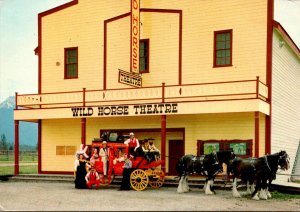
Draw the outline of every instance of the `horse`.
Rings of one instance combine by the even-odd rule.
[[[188,155],[183,156],[176,165],[176,169],[179,175],[179,183],[177,191],[179,193],[187,192],[190,190],[187,181],[187,176],[190,174],[197,174],[207,176],[204,188],[206,194],[214,194],[213,186],[213,182],[215,177],[219,172],[223,172],[222,165],[224,162],[228,166],[230,162],[235,156],[232,151],[220,151],[222,152],[212,153],[205,155],[200,156]]]
[[[271,195],[268,190],[273,180],[276,179],[276,173],[279,168],[283,170],[289,169],[289,157],[286,151],[282,151],[270,155],[266,155],[262,157],[256,158],[249,158],[245,159],[237,158],[233,160],[229,171],[233,173],[233,187],[232,189],[234,197],[241,197],[236,188],[237,184],[237,178],[240,178],[243,182],[247,182],[247,193],[251,194],[253,199],[257,200],[271,198]],[[251,185],[253,189],[249,190],[249,185]],[[260,194],[258,197],[258,192],[261,188]],[[255,190],[254,187],[254,183],[256,183]]]

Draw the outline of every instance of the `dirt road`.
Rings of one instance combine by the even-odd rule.
[[[256,201],[246,197],[239,199],[231,197],[231,191],[221,190],[217,190],[217,195],[209,196],[204,194],[201,189],[193,189],[190,193],[178,194],[175,187],[164,187],[158,190],[150,189],[141,192],[133,191],[118,191],[118,186],[111,186],[108,188],[102,188],[98,190],[79,190],[75,189],[73,184],[67,183],[48,183],[40,182],[36,183],[26,182],[0,182],[0,210],[36,210],[40,211],[49,210],[94,210],[119,211],[134,210],[145,211],[149,210],[153,211],[170,210],[175,211],[182,210],[197,211],[201,210],[218,211],[273,211],[300,211],[300,199],[284,200],[273,199]]]

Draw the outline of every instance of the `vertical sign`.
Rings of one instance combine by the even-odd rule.
[[[138,73],[139,73],[139,49],[140,31],[140,7],[140,0],[131,0],[131,71]]]

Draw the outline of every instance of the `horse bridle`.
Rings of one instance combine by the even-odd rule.
[[[289,159],[290,161],[289,155],[285,152],[283,155],[279,156],[278,163],[278,164],[280,167],[280,169],[284,169],[284,168],[288,169],[289,167]],[[283,158],[285,162],[285,164],[288,164],[287,167],[282,167],[280,162]]]

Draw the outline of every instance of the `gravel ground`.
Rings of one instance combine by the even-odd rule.
[[[30,182],[0,182],[0,211],[9,210],[32,210],[36,211],[73,210],[87,210],[126,211],[130,210],[149,211],[175,211],[182,210],[197,211],[201,210],[212,211],[294,211],[300,211],[300,199],[284,200],[277,200],[273,199],[256,201],[245,197],[239,199],[232,197],[231,191],[225,190],[217,190],[217,195],[208,196],[200,189],[193,188],[191,192],[183,194],[178,194],[175,187],[163,187],[158,190],[150,189],[141,192],[133,191],[118,191],[118,186],[112,185],[109,187],[103,187],[97,190],[79,190],[75,189],[73,184],[69,183],[50,183],[40,182],[36,183]]]

